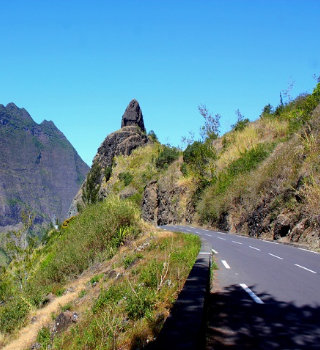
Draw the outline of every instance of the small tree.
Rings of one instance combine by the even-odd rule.
[[[211,140],[215,139],[219,136],[220,120],[221,116],[218,114],[212,115],[212,114],[207,108],[205,105],[199,105],[198,108],[200,114],[204,119],[204,124],[200,129],[200,134],[201,136],[203,141],[207,139],[211,139]]]
[[[101,184],[100,182],[101,178],[101,168],[99,164],[98,163],[94,163],[89,173],[88,173],[86,181],[83,188],[82,198],[84,202],[84,203],[88,204],[95,203],[98,201],[98,196]]]
[[[244,117],[241,113],[239,109],[238,108],[235,112],[235,113],[237,116],[237,122],[235,124],[231,126],[233,130],[237,131],[241,131],[242,130],[248,125],[249,121],[249,119]]]

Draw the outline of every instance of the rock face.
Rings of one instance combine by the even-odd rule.
[[[69,217],[77,214],[79,207],[85,205],[91,201],[99,199],[107,195],[101,187],[102,181],[108,181],[106,173],[110,174],[114,157],[119,155],[123,155],[127,156],[131,154],[134,149],[144,146],[148,143],[148,138],[146,134],[142,112],[138,102],[136,100],[132,100],[126,109],[122,118],[121,129],[112,133],[106,137],[99,148],[97,153],[93,160],[92,168],[81,188],[74,199],[69,210]],[[88,191],[94,192],[97,191],[97,195],[91,196]]]
[[[133,125],[131,126],[124,126],[119,130],[107,136],[106,138],[99,148],[97,153],[93,160],[93,164],[99,164],[102,168],[111,167],[112,165],[113,158],[118,155],[130,155],[133,150],[137,148],[146,144],[148,140],[147,136],[145,135],[139,127]]]
[[[89,169],[63,134],[57,128],[52,121],[44,121],[40,124],[35,123],[27,111],[22,108],[18,108],[15,104],[11,103],[6,106],[0,105],[0,232],[6,231],[6,227],[13,228],[21,221],[21,211],[30,210],[36,214],[34,223],[39,224],[56,219],[62,220],[66,215],[72,199],[77,192]]]
[[[122,128],[126,126],[137,126],[144,132],[145,132],[145,128],[143,118],[142,112],[139,104],[137,100],[133,99],[129,104],[126,109],[122,117],[121,129]]]

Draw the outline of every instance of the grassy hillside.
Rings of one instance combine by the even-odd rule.
[[[7,348],[23,348],[21,344],[37,338],[43,349],[47,348],[48,342],[52,343],[51,328],[60,312],[71,309],[80,313],[79,321],[70,333],[59,333],[54,339],[54,348],[99,349],[112,349],[115,341],[129,344],[138,341],[143,343],[155,336],[161,327],[170,307],[192,266],[200,246],[200,239],[186,235],[160,234],[140,219],[140,211],[132,202],[120,199],[116,196],[109,196],[107,200],[88,206],[79,215],[64,222],[60,230],[52,230],[47,233],[41,246],[28,253],[21,252],[1,274],[0,297],[0,344],[12,343]],[[24,339],[24,334],[33,334],[33,338]],[[22,327],[26,327],[22,334],[17,331]],[[35,322],[29,322],[34,315]],[[90,298],[83,297],[90,294]],[[104,321],[109,317],[109,322]],[[112,309],[112,320],[110,313]]]
[[[205,188],[196,204],[196,219],[201,223],[219,227],[223,229],[240,232],[258,237],[263,236],[276,239],[305,243],[314,248],[320,248],[319,203],[319,154],[320,92],[320,83],[312,94],[300,96],[288,104],[279,106],[273,111],[268,105],[258,120],[248,124],[237,130],[236,128],[213,142],[215,152],[214,173],[212,177],[206,177],[207,182]]]

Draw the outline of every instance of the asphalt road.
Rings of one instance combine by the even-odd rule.
[[[210,295],[208,318],[207,349],[320,349],[320,254],[287,245],[231,234],[186,226],[168,225],[163,227],[175,231],[187,232],[196,234],[211,244],[216,262],[219,268],[216,274],[215,291]]]

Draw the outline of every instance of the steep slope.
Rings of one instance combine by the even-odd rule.
[[[52,121],[44,121],[40,124],[35,123],[27,111],[22,108],[18,108],[15,104],[11,103],[6,106],[0,105],[0,216],[0,232],[21,222],[21,211],[32,211],[35,215],[34,224],[49,222],[56,219],[62,220],[66,215],[72,199],[78,190],[89,169],[63,134],[57,128]]]
[[[79,210],[79,209],[88,204],[93,203],[107,196],[107,192],[105,190],[105,185],[108,181],[111,175],[114,157],[120,155],[130,155],[135,149],[145,145],[148,143],[148,138],[146,134],[142,112],[139,103],[134,98],[127,107],[122,117],[121,128],[120,130],[114,132],[107,136],[99,148],[97,153],[93,161],[92,167],[85,181],[73,201],[69,211],[70,216],[75,215]]]

